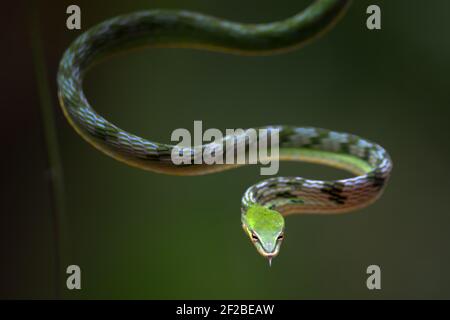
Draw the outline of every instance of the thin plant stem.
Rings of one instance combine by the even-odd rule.
[[[63,177],[63,172],[55,123],[55,117],[45,61],[40,30],[39,15],[35,0],[32,5],[28,7],[29,13],[31,49],[33,58],[34,69],[38,92],[41,112],[42,125],[44,133],[44,146],[47,158],[47,169],[48,183],[51,199],[51,217],[53,232],[53,241],[55,256],[54,262],[55,274],[55,280],[54,293],[56,298],[61,298],[61,292],[63,277],[63,267],[68,253],[65,238],[67,238],[66,228],[64,228],[66,210]]]

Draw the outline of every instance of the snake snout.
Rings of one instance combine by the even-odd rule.
[[[276,246],[276,244],[274,243],[264,243],[263,246],[264,249],[267,254],[268,255],[272,255],[274,253]]]
[[[270,259],[278,255],[280,247],[280,244],[277,242],[264,242],[266,243],[262,243],[262,248],[264,252],[263,254],[265,257]]]

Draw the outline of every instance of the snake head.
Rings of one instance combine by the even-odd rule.
[[[270,264],[272,259],[272,258],[278,255],[284,236],[284,218],[279,212],[257,205],[252,205],[242,216],[242,220],[243,228],[256,248],[259,254],[268,259]]]

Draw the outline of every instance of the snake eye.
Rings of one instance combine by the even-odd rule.
[[[279,241],[283,240],[284,236],[285,235],[281,234],[277,237],[277,240],[281,240]]]
[[[251,235],[252,240],[255,242],[259,241],[259,239],[257,235],[253,233]]]

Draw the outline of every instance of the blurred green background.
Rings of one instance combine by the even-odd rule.
[[[393,175],[383,197],[373,205],[352,214],[332,216],[292,216],[287,218],[286,238],[280,254],[271,267],[258,255],[242,230],[240,222],[240,199],[246,188],[261,179],[257,165],[201,177],[176,177],[155,174],[128,167],[96,151],[76,134],[63,117],[57,104],[55,79],[59,59],[70,42],[91,26],[115,15],[152,8],[182,8],[244,22],[264,22],[285,18],[303,9],[310,1],[229,0],[99,1],[37,1],[45,60],[54,108],[64,176],[66,210],[63,233],[68,241],[62,244],[64,265],[77,264],[82,268],[82,291],[64,290],[65,277],[55,280],[55,241],[49,194],[39,186],[45,181],[45,174],[38,164],[45,155],[42,146],[42,129],[36,128],[37,135],[17,129],[17,144],[34,143],[30,150],[14,148],[14,170],[21,174],[19,191],[8,199],[14,203],[3,215],[2,228],[7,229],[3,246],[2,297],[55,298],[55,285],[63,298],[221,299],[450,298],[450,242],[448,193],[450,189],[449,152],[449,104],[450,40],[449,1],[355,1],[347,14],[329,34],[299,51],[270,57],[244,57],[182,49],[144,50],[112,58],[94,68],[87,76],[84,87],[88,98],[97,111],[122,128],[153,140],[169,142],[171,132],[177,128],[193,129],[193,120],[203,120],[204,128],[242,128],[272,124],[286,124],[323,127],[356,134],[378,142],[390,152],[394,162]],[[280,174],[324,179],[345,177],[345,173],[320,166],[282,162]],[[65,28],[65,9],[70,4],[78,4],[82,11],[82,31],[70,31]],[[382,11],[382,31],[369,31],[366,27],[366,7],[371,4],[379,4]],[[382,272],[382,291],[369,291],[366,286],[366,267],[372,264],[380,265]],[[40,107],[37,102],[28,106],[37,115]],[[23,160],[31,151],[36,161]]]

